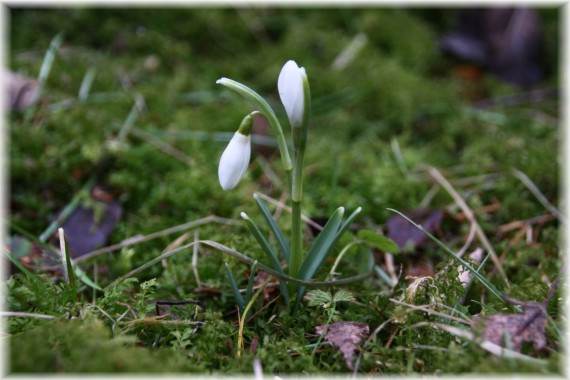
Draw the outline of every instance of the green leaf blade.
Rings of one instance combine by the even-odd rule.
[[[242,212],[241,215],[248,227],[250,231],[266,255],[269,260],[270,264],[275,270],[282,271],[281,265],[275,251],[261,232],[256,223],[246,214]]]
[[[322,263],[330,251],[332,246],[337,240],[339,228],[344,212],[344,208],[340,207],[333,213],[329,219],[309,250],[308,254],[302,264],[298,277],[303,280],[307,281],[311,279],[313,275]]]
[[[266,221],[277,240],[280,249],[282,253],[284,259],[288,266],[290,261],[290,249],[286,239],[281,230],[273,218],[269,210],[265,204],[258,195],[256,192],[253,196]]]
[[[234,297],[240,311],[242,313],[245,308],[245,302],[242,295],[241,294],[231,271],[227,262],[225,264],[230,283]]]

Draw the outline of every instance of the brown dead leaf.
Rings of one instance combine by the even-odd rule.
[[[523,312],[520,314],[505,314],[499,313],[485,317],[477,316],[473,318],[473,327],[476,332],[479,331],[479,337],[485,340],[504,347],[520,352],[523,342],[532,342],[536,350],[540,350],[546,345],[545,330],[547,319],[547,302],[524,302],[512,300],[523,306]],[[506,338],[509,343],[505,345]]]
[[[368,335],[369,331],[369,327],[366,323],[348,322],[343,321],[339,322],[336,322],[329,325],[323,338],[338,347],[343,354],[345,362],[348,368],[352,370],[353,366],[352,360],[357,343],[358,343]],[[316,326],[316,333],[321,335],[325,325]]]

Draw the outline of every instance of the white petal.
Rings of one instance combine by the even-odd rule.
[[[250,135],[246,136],[238,132],[236,132],[225,149],[220,159],[218,171],[219,180],[223,190],[228,190],[234,188],[238,183],[247,169],[249,163],[251,152],[251,147],[250,143],[251,137]]]
[[[299,68],[295,61],[289,60],[283,67],[278,78],[278,89],[281,100],[284,106],[292,126],[299,126],[302,121],[304,109],[303,75],[305,72],[304,68]]]

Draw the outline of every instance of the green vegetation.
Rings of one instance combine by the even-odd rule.
[[[325,9],[260,7],[131,9],[78,7],[65,9],[10,8],[8,69],[39,81],[42,96],[35,107],[10,112],[6,128],[11,219],[7,221],[10,255],[21,268],[7,260],[13,271],[5,281],[9,373],[91,373],[142,372],[146,373],[251,374],[253,359],[259,358],[265,374],[349,374],[342,353],[315,331],[332,320],[366,323],[372,335],[359,343],[353,361],[358,374],[413,375],[495,373],[557,374],[562,360],[562,290],[555,291],[548,304],[544,347],[538,350],[529,341],[522,346],[523,358],[498,357],[450,328],[472,331],[469,322],[476,314],[519,313],[522,309],[495,296],[489,289],[522,301],[544,302],[563,265],[558,236],[563,223],[539,198],[558,208],[560,155],[559,100],[551,97],[528,102],[476,107],[474,101],[528,92],[488,73],[468,79],[456,73],[466,64],[437,52],[438,38],[455,26],[457,11],[440,9],[354,8]],[[288,120],[277,93],[277,74],[289,58],[306,68],[311,88],[312,110],[305,160],[303,213],[316,221],[343,205],[349,214],[360,206],[363,210],[312,278],[317,281],[338,280],[364,272],[371,249],[376,267],[372,277],[343,286],[321,288],[322,307],[305,299],[296,312],[282,300],[277,279],[256,268],[258,276],[250,277],[252,266],[204,241],[218,242],[267,266],[267,258],[239,214],[245,212],[258,223],[263,217],[252,195],[258,191],[286,237],[291,235],[291,214],[277,203],[288,198],[288,186],[273,134],[264,137],[264,145],[254,145],[249,169],[235,190],[222,191],[216,174],[219,157],[244,116],[255,109],[244,99],[215,82],[222,76],[241,81],[267,98],[289,138]],[[190,226],[76,261],[76,287],[64,282],[61,264],[45,259],[51,245],[60,254],[56,233],[39,238],[64,208],[74,202],[94,211],[96,221],[103,220],[103,198],[112,198],[122,206],[122,216],[113,229],[108,246],[196,221]],[[368,231],[387,233],[386,223],[398,213],[427,208],[445,212],[439,227],[429,231],[446,249],[430,240],[393,255],[393,270],[384,252],[397,252],[391,241]],[[545,78],[534,89],[558,88],[561,77],[558,71],[559,11],[554,8],[541,8]],[[486,260],[472,284],[464,289],[458,278],[460,264],[447,251],[460,252],[469,240],[464,259],[479,267],[468,255],[480,246]],[[368,37],[361,50],[343,67],[333,66],[335,59],[361,32]],[[228,271],[244,294],[240,311],[254,298],[245,320],[238,310]],[[484,237],[473,233],[473,223],[454,195],[465,201]],[[85,186],[95,179],[105,197],[92,199]],[[306,229],[303,246],[308,248],[317,232]],[[275,249],[280,246],[268,229],[261,229]],[[179,302],[157,312],[157,301]],[[447,189],[431,168],[441,174],[453,189]],[[486,239],[499,258],[490,257]],[[102,289],[90,287],[89,278]]]

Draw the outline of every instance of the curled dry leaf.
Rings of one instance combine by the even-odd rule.
[[[329,325],[324,336],[324,339],[329,342],[338,347],[342,353],[346,364],[349,369],[353,370],[353,365],[352,361],[357,344],[369,334],[369,327],[366,323],[348,322],[342,321],[340,322],[336,322]],[[325,325],[316,326],[316,334],[322,334]]]
[[[473,318],[473,327],[475,332],[479,332],[479,337],[500,346],[509,348],[520,353],[523,342],[532,342],[536,350],[540,350],[546,345],[545,330],[547,319],[547,302],[523,302],[517,301],[517,303],[523,306],[523,313],[519,314],[505,314],[499,313],[485,317],[477,316]]]

